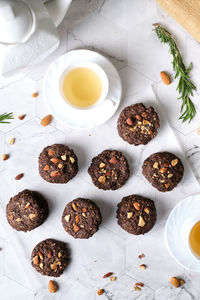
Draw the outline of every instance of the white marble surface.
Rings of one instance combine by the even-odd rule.
[[[199,299],[200,295],[199,279],[200,274],[185,270],[171,257],[165,245],[163,231],[166,218],[173,207],[187,196],[200,190],[190,168],[186,167],[186,174],[181,184],[172,192],[163,194],[157,191],[147,183],[141,174],[141,162],[151,153],[158,150],[171,150],[187,158],[200,182],[200,137],[197,133],[197,129],[200,125],[199,119],[200,97],[199,71],[200,64],[199,60],[200,46],[177,24],[156,5],[154,0],[73,0],[67,15],[59,28],[61,43],[57,51],[41,64],[25,70],[13,78],[0,80],[1,114],[5,111],[13,111],[15,116],[25,113],[26,117],[22,122],[17,118],[9,125],[0,125],[0,143],[1,153],[10,153],[10,159],[5,162],[0,161],[1,188],[0,194],[0,274],[1,300],[25,299],[32,300],[60,299],[81,300],[105,299],[109,300],[138,299],[180,300]],[[41,87],[45,72],[51,62],[66,51],[79,48],[94,49],[106,55],[118,69],[123,85],[123,100],[117,113],[107,124],[93,129],[80,132],[66,128],[55,119],[47,128],[40,127],[40,119],[49,112],[44,104]],[[161,45],[151,30],[154,22],[160,22],[168,27],[174,34],[182,51],[186,63],[193,62],[192,78],[197,86],[197,92],[194,99],[198,112],[194,120],[189,124],[183,124],[178,120],[180,104],[177,100],[176,81],[167,87],[162,84],[159,74],[162,69],[172,73],[171,60],[167,47]],[[161,128],[158,136],[147,147],[134,147],[127,144],[118,137],[116,129],[116,122],[119,111],[127,105],[138,101],[143,101],[155,105],[161,114]],[[47,197],[50,207],[50,216],[42,226],[27,234],[14,232],[7,223],[5,216],[5,208],[9,198],[24,188],[39,190]],[[131,169],[131,177],[125,186],[117,191],[102,192],[93,186],[87,174],[87,167],[92,157],[105,148],[117,148],[125,153],[129,161]],[[49,278],[43,277],[30,266],[30,253],[36,243],[48,237],[57,238],[67,242],[71,250],[71,263],[64,273],[58,280],[60,290],[54,295],[50,295],[47,286]],[[98,203],[103,215],[103,223],[98,233],[91,239],[84,241],[76,241],[65,233],[60,223],[61,214],[66,203],[77,196],[90,197]],[[78,155],[80,171],[76,177],[66,185],[49,185],[39,177],[37,167],[37,157],[43,147],[56,142],[69,144]],[[144,236],[131,236],[120,228],[116,223],[115,215],[116,205],[122,197],[132,193],[139,193],[155,200],[158,216],[154,229]],[[170,276],[182,276],[187,283],[177,290],[169,284]],[[118,279],[114,282],[102,278],[103,273],[114,271]],[[145,285],[140,292],[132,290],[136,281],[142,281]],[[16,182],[13,177],[22,172],[26,175],[21,181]],[[97,288],[104,288],[106,292],[101,297],[96,295]],[[35,99],[30,96],[35,90],[39,91],[39,97]],[[12,146],[8,143],[11,137],[16,137],[16,143]],[[145,263],[148,268],[144,271],[139,268],[140,263]],[[144,252],[147,256],[140,261],[137,256]],[[174,136],[173,131],[182,146],[182,151]],[[172,129],[167,125],[167,118]],[[155,102],[156,94],[159,104]]]

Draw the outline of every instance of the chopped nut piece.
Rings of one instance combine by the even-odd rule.
[[[75,162],[75,159],[72,157],[69,158],[72,164],[73,163]]]
[[[15,138],[12,138],[9,142],[10,145],[13,145],[15,142]]]
[[[44,171],[48,171],[50,169],[49,165],[45,165],[45,167],[43,169]]]
[[[86,218],[86,214],[84,213],[82,213],[82,216]]]
[[[178,159],[175,159],[171,161],[171,164],[173,167],[177,165],[178,161]]]
[[[163,166],[165,167],[169,167],[171,165],[168,163],[164,163]]]
[[[50,280],[48,286],[48,290],[49,288],[50,293],[56,293],[58,289],[57,283],[54,281]]]
[[[54,157],[55,158],[51,158],[51,162],[53,162],[55,164],[59,163],[60,160],[58,158]]]
[[[42,270],[43,268],[43,263],[40,263],[39,265]]]
[[[81,228],[84,228],[84,225],[80,225]]]
[[[144,208],[144,212],[147,214],[151,213],[150,212],[149,208]]]
[[[15,178],[15,180],[20,180],[24,175],[25,174],[22,173],[18,174]]]
[[[104,168],[105,167],[105,163],[100,163],[99,166],[99,168]]]
[[[146,256],[145,255],[145,253],[144,255],[143,253],[139,255],[138,258],[141,259]]]
[[[105,174],[108,178],[109,177],[111,176],[111,172],[110,171],[106,171]]]
[[[158,162],[156,162],[153,164],[153,168],[156,168],[157,170],[158,166]]]
[[[118,163],[118,161],[115,157],[113,157],[108,161],[112,164],[114,164]]]
[[[134,288],[134,291],[141,291],[141,288],[137,286],[134,286],[133,290]]]
[[[33,257],[33,262],[34,264],[38,264],[39,263],[39,259],[38,256],[34,256],[36,257]]]
[[[186,282],[182,279],[180,279],[180,285],[186,284],[184,283]]]
[[[60,169],[64,166],[60,163],[58,165],[59,170]]]
[[[141,269],[145,270],[147,268],[145,264],[141,264],[140,267]]]
[[[145,118],[149,115],[145,112],[144,112],[140,115],[144,118]]]
[[[61,176],[60,172],[56,171],[52,171],[50,174],[51,177],[57,177]]]
[[[133,205],[136,210],[140,210],[140,204],[138,202],[134,202]]]
[[[173,177],[173,174],[172,173],[168,174],[167,178],[168,177],[169,178]]]
[[[23,220],[21,218],[17,218],[16,220],[17,222],[21,222]]]
[[[82,208],[82,210],[85,214],[87,212],[87,208],[83,207],[85,208]]]
[[[29,214],[29,217],[28,215],[29,219],[33,220],[36,216],[36,214]]]
[[[38,256],[39,256],[42,261],[44,257],[43,255],[39,250],[38,252]]]
[[[78,223],[80,222],[80,219],[78,215],[76,215],[75,218],[75,222]]]
[[[100,176],[98,179],[99,182],[103,184],[105,184],[106,180],[105,176]]]
[[[138,226],[143,227],[145,226],[145,222],[142,216],[141,217],[140,215],[139,220]]]
[[[62,257],[62,253],[60,251],[58,254],[58,258]]]
[[[127,216],[128,219],[132,217],[133,216],[133,212],[129,212],[128,211]]]
[[[61,158],[63,161],[66,161],[67,158],[66,155],[62,155]]]
[[[111,281],[115,281],[116,279],[116,277],[115,276],[111,276],[110,279]]]
[[[18,116],[19,120],[23,120],[24,119],[26,115],[24,114]]]
[[[78,209],[75,203],[73,201],[72,206],[73,210],[75,211],[79,210]]]
[[[65,222],[69,222],[70,218],[70,214],[67,215],[63,218],[67,221]]]
[[[34,92],[32,95],[33,99],[34,98],[38,97],[38,92]]]
[[[55,261],[54,263],[50,265],[50,267],[52,270],[56,270],[57,269],[57,265]]]
[[[48,258],[51,258],[52,256],[52,252],[50,250],[47,255]]]
[[[151,131],[150,129],[148,132],[149,135],[152,135],[153,133],[152,129]]]
[[[129,126],[133,125],[133,121],[132,118],[129,117],[126,121],[126,122]]]
[[[168,188],[170,185],[170,183],[166,183],[168,184],[165,184],[165,188]]]
[[[141,282],[137,282],[136,281],[135,286],[138,286],[143,287],[145,285]]]
[[[97,292],[98,295],[102,295],[104,293],[104,289],[99,289]]]
[[[152,124],[147,120],[143,119],[143,123],[142,121],[143,125],[145,125]]]
[[[167,169],[168,168],[163,167],[165,168],[162,168],[158,171],[163,174],[166,173]]]
[[[177,288],[181,286],[180,285],[184,284],[185,283],[184,280],[180,279],[176,277],[171,277],[170,279],[170,283],[175,287]]]
[[[103,278],[107,278],[111,276],[112,274],[113,276],[113,272],[109,272],[103,275]]]
[[[74,232],[78,232],[80,229],[80,227],[74,223],[73,224],[73,228]]]
[[[27,204],[26,202],[25,209],[31,208],[30,207],[31,205],[29,201]]]
[[[52,156],[56,153],[51,149],[48,150],[48,155],[51,156]]]
[[[135,118],[140,121],[142,120],[141,116],[139,115],[135,115]]]
[[[3,154],[2,157],[3,162],[4,161],[8,159],[9,157],[9,155],[7,154]]]

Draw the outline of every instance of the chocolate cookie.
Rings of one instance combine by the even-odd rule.
[[[63,274],[64,270],[66,267],[68,263],[69,258],[68,255],[68,251],[65,243],[52,239],[47,239],[37,244],[33,250],[32,253],[31,257],[32,265],[36,270],[38,272],[42,274],[43,275],[49,276],[58,277]]]
[[[184,171],[184,167],[181,161],[178,157],[171,153],[167,152],[159,152],[153,154],[146,159],[143,164],[142,168],[142,172],[143,174],[146,178],[152,185],[154,187],[160,191],[163,192],[170,191],[174,189],[182,179]]]
[[[124,197],[118,205],[117,213],[118,223],[123,229],[129,233],[136,235],[143,234],[144,234],[151,230],[154,225],[156,221],[156,209],[153,201],[147,198],[141,196],[135,195],[129,195],[131,196]]]
[[[23,231],[25,232],[30,231],[37,227],[43,223],[47,217],[49,212],[48,205],[45,199],[38,192],[32,191],[26,189],[11,198],[6,208],[7,219],[9,223],[12,227],[18,231]]]
[[[92,159],[92,162],[88,170],[88,172],[90,175],[95,186],[96,185],[99,189],[108,190],[115,190],[123,186],[129,177],[130,172],[128,163],[126,159],[122,153],[118,151],[114,150],[105,150],[97,156]]]
[[[78,171],[78,165],[77,158],[73,150],[66,146],[61,144],[53,144],[55,145],[45,147],[39,156],[39,172],[41,177],[48,182],[53,183],[66,183],[76,175]]]
[[[102,219],[100,211],[97,205],[92,201],[88,199],[78,198],[68,203],[65,208],[62,217],[62,223],[65,230],[71,235],[75,238],[86,239],[90,238],[91,236],[97,232],[101,223]]]
[[[145,145],[154,138],[157,134],[157,130],[160,126],[159,124],[159,120],[158,116],[153,107],[146,108],[143,103],[137,103],[137,104],[126,107],[121,113],[118,119],[117,126],[119,136],[124,140],[130,144],[134,144],[136,146],[141,144]]]

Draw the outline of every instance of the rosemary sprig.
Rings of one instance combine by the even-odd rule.
[[[190,97],[193,96],[193,91],[197,89],[196,88],[194,84],[190,81],[190,77],[189,74],[192,69],[192,63],[190,63],[189,67],[186,69],[185,65],[184,65],[182,57],[176,43],[172,37],[170,32],[168,31],[163,27],[158,24],[152,24],[155,26],[154,30],[157,36],[161,42],[169,45],[171,55],[173,56],[173,63],[172,61],[173,68],[175,72],[175,78],[179,78],[178,87],[177,85],[177,90],[181,96],[177,99],[182,99],[181,111],[182,115],[178,118],[183,120],[181,121],[184,122],[188,120],[190,124],[190,122],[196,114],[196,110],[194,105]]]
[[[13,113],[3,113],[5,114],[1,114],[0,117],[0,123],[5,123],[3,124],[7,123],[7,124],[11,122],[5,120],[9,120],[14,119]]]

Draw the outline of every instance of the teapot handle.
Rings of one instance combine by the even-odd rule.
[[[72,1],[73,0],[50,0],[44,4],[49,13],[49,14],[53,21],[56,27],[61,23],[64,18],[65,15]]]

